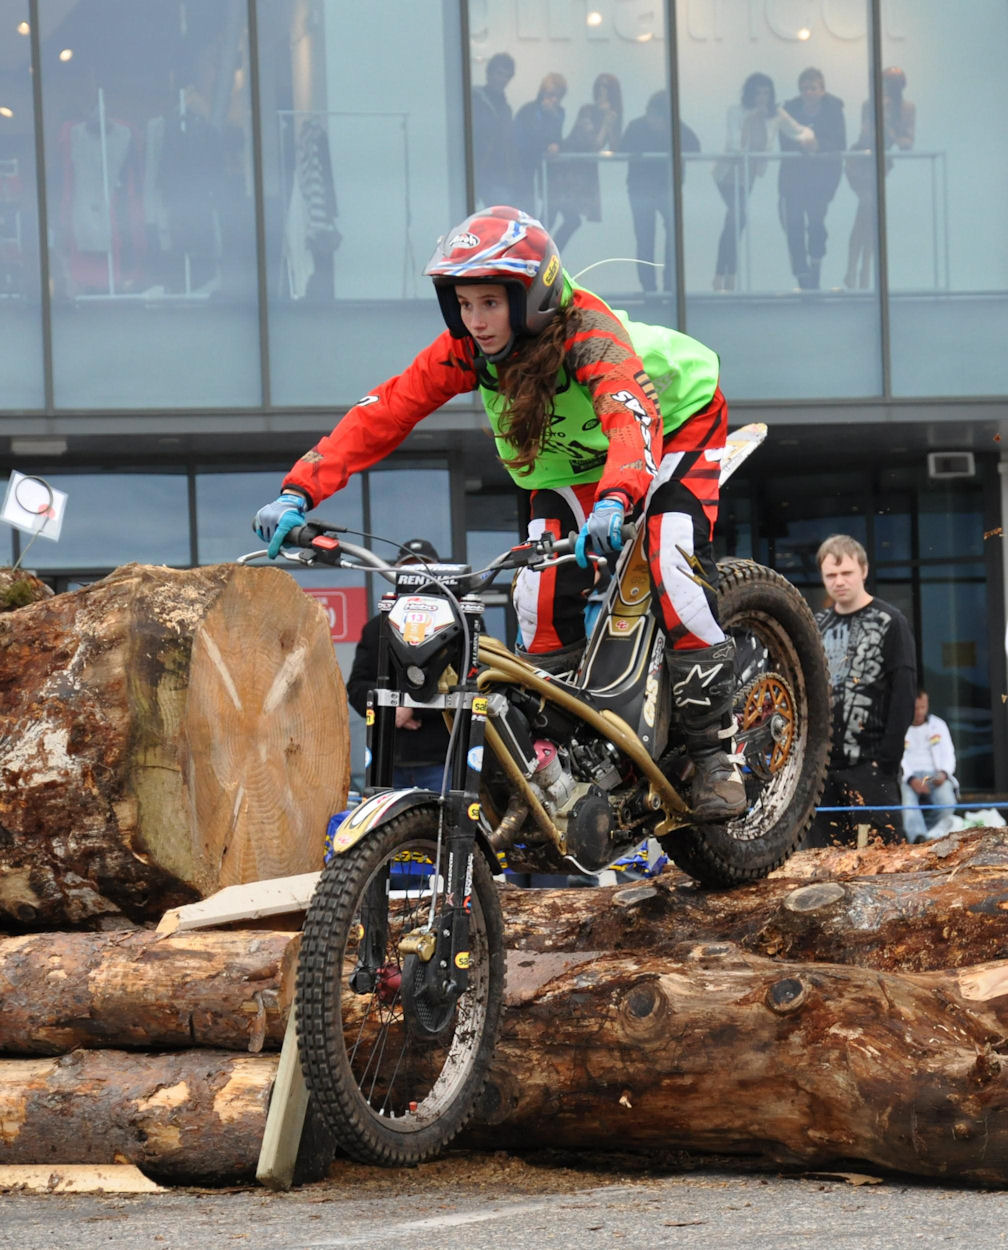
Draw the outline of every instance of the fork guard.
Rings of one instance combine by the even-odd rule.
[[[410,788],[384,791],[367,797],[345,818],[332,838],[332,853],[335,858],[344,853],[374,831],[408,810],[421,806],[438,805],[442,799],[439,793],[427,789]],[[499,875],[501,871],[500,863],[482,828],[477,825],[475,829],[475,843],[487,861],[492,873]]]

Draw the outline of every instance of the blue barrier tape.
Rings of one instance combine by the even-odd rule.
[[[908,811],[906,810],[935,811],[984,810],[991,809],[1008,808],[1008,802],[994,803],[987,803],[980,801],[962,802],[951,805],[936,805],[932,804],[903,806],[898,805],[839,807],[818,807],[815,811],[824,813],[833,812]]]

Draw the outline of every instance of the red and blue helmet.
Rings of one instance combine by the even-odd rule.
[[[433,278],[444,320],[453,336],[460,339],[466,335],[454,289],[459,283],[501,283],[507,289],[511,329],[514,335],[536,335],[555,316],[560,306],[563,289],[563,272],[558,251],[550,235],[538,220],[518,209],[506,206],[494,206],[476,212],[439,240],[435,252],[423,272]]]

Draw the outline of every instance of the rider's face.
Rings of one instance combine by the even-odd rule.
[[[455,287],[463,324],[485,356],[490,356],[504,349],[511,338],[509,307],[506,289],[503,284],[466,284]]]

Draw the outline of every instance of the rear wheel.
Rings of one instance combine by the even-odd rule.
[[[474,851],[469,933],[468,986],[456,1000],[440,995],[441,976],[429,977],[435,966],[417,954],[403,952],[403,938],[435,920],[444,905],[447,854],[437,849],[437,808],[430,806],[408,810],[330,862],[323,873],[308,912],[301,942],[297,982],[298,1042],[306,1083],[322,1118],[343,1149],[357,1160],[385,1164],[416,1164],[434,1156],[467,1124],[485,1082],[496,1039],[504,986],[503,924],[496,886],[482,853]]]
[[[745,814],[728,822],[685,827],[661,839],[663,848],[680,868],[707,886],[724,887],[762,878],[793,853],[810,824],[822,792],[829,755],[831,727],[829,677],[820,634],[812,612],[798,591],[778,573],[750,561],[729,559],[719,563],[718,601],[722,628],[735,641],[737,692],[734,710],[746,756],[745,780],[749,805]]]

